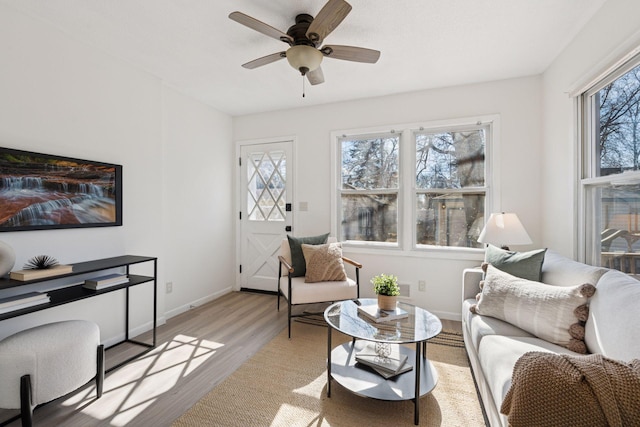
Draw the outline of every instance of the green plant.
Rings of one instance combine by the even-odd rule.
[[[397,281],[397,277],[392,275],[381,274],[376,276],[371,279],[371,283],[373,284],[374,292],[379,295],[396,296],[400,296],[400,290]]]

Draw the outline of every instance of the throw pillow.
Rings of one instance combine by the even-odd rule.
[[[306,265],[301,246],[303,244],[308,244],[312,245],[325,244],[330,233],[327,233],[322,235],[306,237],[294,237],[287,235],[290,248],[293,271],[292,277],[304,277],[306,273]]]
[[[341,243],[330,243],[321,245],[313,245],[303,244],[301,245],[306,264],[306,269],[305,282],[310,283],[329,281],[342,281],[346,280],[346,274],[342,257],[342,248]]]
[[[545,257],[546,249],[542,249],[526,252],[517,252],[501,249],[492,245],[488,245],[485,255],[485,261],[497,268],[512,275],[529,280],[540,281],[541,277],[542,265]]]
[[[595,287],[590,284],[567,287],[549,285],[515,277],[487,264],[485,279],[482,284],[482,292],[477,296],[478,302],[469,308],[474,313],[497,318],[516,326],[546,341],[560,345],[578,353],[588,353],[584,340],[584,324],[588,317],[588,300],[595,292]]]

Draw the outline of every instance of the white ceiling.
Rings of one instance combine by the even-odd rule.
[[[533,75],[543,72],[606,0],[348,0],[354,8],[335,31],[326,38],[326,43],[366,47],[382,51],[378,64],[365,64],[325,58],[322,65],[326,82],[316,86],[306,85],[306,97],[302,99],[302,77],[283,60],[252,70],[241,68],[242,63],[286,49],[287,45],[229,20],[228,13],[239,10],[286,33],[298,13],[317,14],[326,0],[0,0],[18,10],[51,24],[70,36],[121,59],[160,78],[168,85],[230,115],[240,115],[441,87]]]

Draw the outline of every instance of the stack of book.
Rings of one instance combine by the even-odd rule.
[[[37,292],[28,293],[0,299],[0,314],[6,313],[50,302],[50,298],[48,294]]]
[[[382,356],[376,353],[374,344],[368,344],[364,349],[356,354],[356,360],[359,364],[364,365],[372,369],[386,379],[388,379],[398,375],[409,371],[413,369],[413,366],[407,362],[407,354],[400,354],[398,344],[387,344],[391,346],[391,353],[387,356]]]
[[[122,284],[127,283],[129,279],[126,274],[110,274],[108,275],[102,276],[90,279],[86,279],[83,287],[94,290],[99,290]]]
[[[358,306],[358,312],[365,316],[365,317],[378,323],[383,322],[399,320],[408,317],[408,312],[396,306],[395,310],[380,310],[377,304],[375,305],[362,305]]]

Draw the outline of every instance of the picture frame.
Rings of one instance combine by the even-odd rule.
[[[77,228],[122,226],[122,165],[0,147],[0,232]]]

